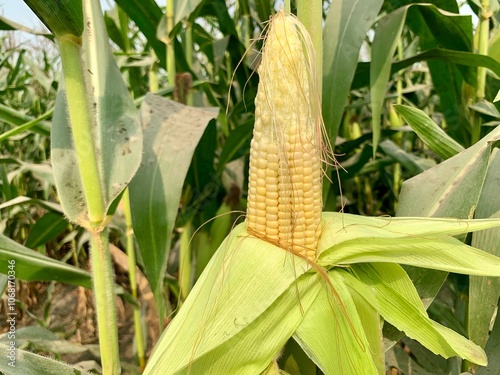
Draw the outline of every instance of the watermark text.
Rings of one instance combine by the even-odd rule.
[[[15,301],[16,303],[16,277],[15,266],[16,268],[15,260],[8,260],[7,285],[6,293],[7,295],[7,308],[6,321],[8,328],[7,336],[8,340],[8,348],[7,353],[8,365],[12,367],[16,367],[16,317],[17,315]]]

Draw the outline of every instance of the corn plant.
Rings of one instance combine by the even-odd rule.
[[[464,220],[409,218],[372,218],[333,213],[321,213],[321,166],[322,138],[312,43],[304,27],[293,17],[280,12],[271,20],[259,69],[260,81],[256,101],[256,119],[250,155],[249,195],[246,223],[238,226],[220,247],[179,312],[162,337],[146,369],[146,374],[280,373],[277,361],[280,351],[291,337],[323,372],[328,374],[381,373],[385,372],[380,317],[420,342],[434,353],[446,357],[457,356],[484,367],[488,361],[482,348],[429,318],[412,282],[400,264],[475,275],[500,276],[500,259],[463,244],[452,236],[468,231],[486,229],[500,224],[497,220]]]
[[[487,365],[488,327],[499,296],[492,290],[500,275],[495,239],[500,225],[496,205],[499,127],[482,125],[482,116],[495,116],[494,104],[487,102],[479,89],[469,114],[457,105],[466,94],[446,91],[444,81],[472,84],[477,66],[500,72],[498,62],[472,52],[472,30],[464,16],[455,15],[454,4],[416,4],[412,1],[333,1],[329,8],[322,33],[323,1],[297,1],[298,19],[281,10],[268,22],[257,80],[243,56],[252,54],[252,31],[262,29],[273,9],[268,1],[237,1],[234,16],[223,1],[168,2],[165,13],[153,2],[119,0],[118,18],[106,17],[106,29],[98,1],[26,1],[51,30],[61,50],[63,73],[51,128],[44,121],[52,116],[52,110],[35,120],[18,115],[16,132],[51,132],[53,169],[60,205],[41,200],[8,200],[0,208],[39,203],[58,213],[34,224],[26,245],[37,246],[36,235],[48,223],[60,222],[84,228],[90,241],[92,274],[32,251],[1,235],[1,261],[14,258],[20,263],[18,277],[27,280],[58,280],[94,289],[103,374],[119,373],[114,283],[108,247],[109,224],[121,198],[125,201],[129,269],[135,269],[132,228],[140,255],[137,260],[154,294],[160,324],[169,322],[145,369],[145,374],[269,374],[286,373],[369,374],[385,373],[384,355],[404,333],[441,357],[461,357],[463,371]],[[445,131],[417,107],[423,102],[406,97],[398,82],[399,104],[393,107],[426,145],[414,151],[397,141],[393,130],[383,129],[384,103],[393,72],[428,59],[439,107],[447,121]],[[470,340],[430,318],[429,307],[448,272],[471,275]],[[405,177],[395,217],[368,217],[338,211],[336,175],[341,176],[346,197],[345,169],[360,192],[359,212],[369,200],[372,214],[395,213],[395,198],[389,205],[372,190],[378,185],[371,176],[397,161],[402,168],[395,182]],[[238,205],[217,193],[225,174],[243,175],[243,168],[228,165],[250,153],[246,217],[230,231]],[[154,63],[142,71],[118,58],[125,75],[119,72],[108,44],[107,32],[124,54],[135,58],[132,45],[138,29],[147,37],[142,45]],[[202,92],[207,103],[227,110],[188,107],[150,94],[136,100],[138,111],[128,94],[144,94],[146,76],[153,92],[166,73],[169,87],[161,91],[183,101],[201,103]],[[32,367],[48,369],[45,373],[72,373],[70,367],[18,349],[21,373],[32,374]],[[419,36],[423,54],[402,46],[414,34]],[[371,63],[357,63],[361,44],[371,47]],[[489,11],[486,3],[476,12],[483,14],[482,39]],[[337,161],[330,146],[340,130],[344,137],[336,142]],[[3,192],[9,194],[9,179],[2,173]],[[423,156],[430,151],[439,157],[440,164]],[[474,248],[461,242],[470,231]],[[192,64],[194,43],[201,67]],[[239,204],[240,187],[232,179],[236,198]],[[179,265],[172,265],[168,257],[179,254]],[[365,40],[368,30],[374,31],[373,42]],[[402,139],[416,136],[404,128]],[[361,124],[351,124],[350,112]],[[136,23],[129,31],[128,17]],[[0,364],[2,373],[12,370]],[[398,47],[397,61],[391,61]]]

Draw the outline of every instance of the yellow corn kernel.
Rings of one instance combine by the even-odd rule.
[[[275,244],[311,260],[315,259],[318,239],[321,232],[320,226],[322,206],[321,195],[322,126],[316,75],[312,45],[306,30],[294,16],[278,12],[270,22],[262,54],[262,59],[258,71],[260,78],[257,96],[255,100],[256,116],[250,155],[247,225],[250,232]]]

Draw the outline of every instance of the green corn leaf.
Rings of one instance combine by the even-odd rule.
[[[464,151],[415,177],[405,181],[402,188],[397,212],[397,216],[418,216],[453,217],[468,218],[477,204],[486,173],[492,149],[492,143],[500,138],[500,127],[497,127],[479,142]]]
[[[434,152],[440,157],[446,160],[464,150],[462,146],[442,130],[426,113],[419,109],[403,105],[394,105],[395,110],[401,115],[412,128],[422,141]]]
[[[500,279],[492,277],[470,277],[469,282],[469,289],[468,328],[469,338],[481,346],[485,346],[489,336],[490,324],[498,304],[500,293]],[[478,203],[475,214],[476,218],[496,218],[500,219],[500,201],[498,198],[498,192],[500,177],[500,153],[497,148],[493,153],[481,196]],[[500,228],[493,228],[481,232],[473,233],[471,245],[481,249],[493,255],[500,256]]]
[[[52,202],[39,199],[22,196],[18,196],[14,198],[4,202],[0,205],[0,209],[3,209],[17,206],[30,205],[38,205],[41,207],[63,214],[64,212],[62,208],[59,204]]]
[[[156,37],[157,27],[161,19],[164,15],[158,4],[153,0],[117,0],[116,2],[127,14],[134,22],[147,39],[149,43],[154,50],[157,57],[160,61],[162,67],[165,67],[166,55],[166,45]]]
[[[375,365],[371,355],[366,355],[372,351],[367,339],[354,302],[340,275],[334,270],[328,273],[328,283],[319,294],[311,307],[298,327],[294,337],[306,353],[321,369],[325,374],[359,374],[363,373],[376,374],[383,374]]]
[[[489,339],[486,345],[485,350],[488,356],[489,362],[489,366],[479,368],[476,374],[479,375],[495,375],[500,373],[500,314],[498,314],[495,322]]]
[[[30,350],[47,352],[55,355],[68,354],[74,354],[84,352],[88,350],[88,348],[80,344],[69,342],[48,329],[43,327],[35,326],[27,326],[16,329],[15,336],[15,344],[17,348],[30,347]],[[8,333],[0,334],[0,343],[8,345],[10,341]]]
[[[77,36],[82,35],[84,27],[83,22],[83,15],[82,0],[67,0],[63,3],[58,0],[24,0],[25,2],[42,21],[52,32],[57,38],[69,34]]]
[[[470,109],[472,109],[477,112],[488,116],[496,118],[500,118],[500,113],[493,103],[490,102],[483,99],[469,106]]]
[[[16,278],[28,281],[58,281],[69,284],[91,288],[91,280],[90,276],[87,272],[62,262],[53,259],[27,248],[0,234],[0,272],[7,275],[9,270],[9,261],[15,261],[15,272]]]
[[[483,55],[479,55],[475,53],[439,48],[428,49],[423,52],[414,55],[403,60],[398,61],[391,63],[390,75],[394,74],[401,70],[411,66],[420,61],[429,61],[427,62],[439,61],[461,65],[471,67],[485,67],[497,75],[500,75],[500,62],[488,56]],[[370,63],[359,62],[357,66],[356,71],[351,88],[353,90],[369,85],[370,77]]]
[[[2,134],[2,140],[26,130],[31,129],[35,132],[44,136],[50,135],[50,126],[47,122],[43,121],[46,117],[51,116],[54,110],[50,110],[40,117],[36,119],[26,115],[19,111],[15,110],[0,103],[0,119],[10,124],[17,125],[17,127],[7,131],[7,135]]]
[[[27,375],[91,375],[87,371],[79,370],[67,364],[23,350],[18,349],[14,349],[15,354],[12,356],[15,357],[14,366],[9,366],[9,360],[3,359],[0,362],[0,372],[5,375],[16,375],[20,374]],[[7,355],[11,351],[9,346],[2,343],[0,343],[0,350]]]
[[[175,7],[174,16],[175,14],[174,24],[176,24],[182,20],[183,19],[187,17],[201,4],[203,0],[180,0],[175,2]]]
[[[131,206],[134,230],[139,246],[143,260],[146,274],[156,297],[161,299],[163,282],[174,226],[178,211],[183,185],[193,154],[198,143],[211,119],[215,118],[218,114],[211,109],[190,107],[153,95],[149,94],[143,103],[141,109],[141,113],[144,136],[144,152],[143,161],[136,175],[130,184]]]
[[[96,158],[101,188],[100,192],[106,212],[111,216],[114,201],[123,191],[137,170],[142,156],[142,137],[138,114],[110,48],[102,14],[97,14],[99,9],[92,8],[86,31],[83,36],[83,58],[80,62],[87,88],[88,107],[91,108],[92,139],[87,142],[93,145],[96,154],[88,157],[89,161]],[[81,224],[85,224],[88,212],[82,181],[82,176],[86,167],[78,165],[77,152],[75,148],[71,125],[68,115],[66,92],[63,87],[59,92],[54,113],[51,150],[53,167],[59,195],[66,214],[71,221]],[[78,152],[92,152],[90,149]]]
[[[250,142],[252,135],[254,124],[252,120],[251,122],[247,122],[240,125],[231,132],[224,143],[219,159],[218,172],[222,171],[226,164],[238,157],[240,157],[247,152],[250,147]]]

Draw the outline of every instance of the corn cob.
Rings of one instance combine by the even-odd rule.
[[[251,143],[247,217],[247,227],[249,232],[296,254],[304,256],[311,260],[315,260],[317,243],[319,238],[322,207],[322,125],[312,45],[308,34],[303,25],[293,16],[278,12],[271,21],[263,49],[261,63],[258,71],[260,79],[255,104],[255,124]]]

